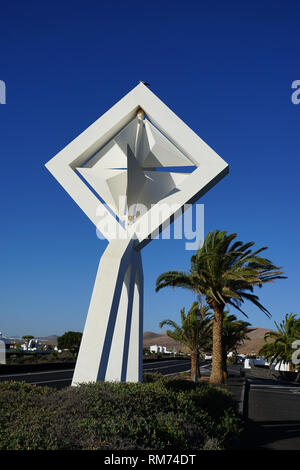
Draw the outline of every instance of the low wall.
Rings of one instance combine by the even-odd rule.
[[[246,368],[248,369],[242,368],[242,372],[245,377],[251,378],[259,378],[273,380],[286,381],[291,382],[295,381],[297,377],[297,373],[293,372],[286,371],[270,370],[269,368],[261,367],[253,367],[250,369]]]
[[[169,356],[159,357],[151,357],[148,356],[143,358],[143,363],[146,363],[156,361],[162,361],[179,360],[188,360],[191,358],[187,356],[173,357],[175,356],[167,357]]]
[[[52,362],[54,363],[47,362],[43,363],[21,364],[0,364],[0,375],[17,374],[37,372],[50,371],[60,370],[67,369],[75,369],[75,361],[71,362]],[[150,357],[143,359],[143,363],[154,362],[160,362],[174,360],[187,360],[187,357],[163,357],[158,359]]]
[[[48,363],[18,364],[14,364],[0,365],[0,375],[17,374],[36,372],[51,371],[67,369],[71,369],[75,367],[75,362],[62,362],[52,363]]]

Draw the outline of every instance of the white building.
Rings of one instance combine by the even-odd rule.
[[[167,347],[158,345],[151,345],[150,348],[150,352],[157,353],[167,354],[171,354],[171,351],[168,351]]]
[[[6,349],[9,349],[11,342],[12,341],[1,333],[3,332],[0,332],[0,342],[1,340],[3,344],[4,343],[6,347]]]
[[[22,344],[20,346],[23,351],[40,351],[40,344],[38,339],[33,338],[28,341],[30,342],[26,342]]]
[[[244,368],[249,369],[255,366],[267,366],[272,370],[285,371],[289,371],[289,364],[282,362],[283,363],[274,364],[274,362],[271,366],[269,361],[268,361],[263,357],[258,356],[254,359],[248,358],[246,358],[244,364]]]
[[[7,351],[10,347],[11,341],[10,339],[6,337],[0,332],[0,364],[6,364],[6,353]]]

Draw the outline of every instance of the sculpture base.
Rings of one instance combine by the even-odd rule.
[[[104,381],[116,381],[137,382],[142,380],[143,303],[143,276],[140,252],[136,249],[134,240],[117,240],[110,243],[101,257],[80,348],[72,381],[72,385],[77,385],[81,383]]]

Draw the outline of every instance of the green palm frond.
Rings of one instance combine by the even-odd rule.
[[[300,319],[295,314],[291,313],[285,315],[284,319],[280,323],[274,322],[276,327],[277,331],[271,331],[266,333],[264,337],[265,343],[260,350],[259,353],[269,360],[271,364],[279,364],[283,362],[292,364],[292,355],[295,350],[293,349],[292,345],[295,340],[300,338]]]
[[[264,314],[270,317],[271,315],[267,308],[262,305],[257,296],[253,294],[253,288],[278,279],[287,278],[281,270],[268,259],[260,255],[267,249],[266,245],[253,251],[254,242],[243,243],[236,240],[236,233],[228,234],[224,231],[215,230],[207,235],[203,244],[191,258],[190,272],[178,271],[168,271],[157,278],[156,291],[164,287],[183,287],[204,295],[211,306],[213,302],[224,306],[228,304],[234,306],[237,310],[246,315],[242,307],[245,300],[249,301],[259,308]]]
[[[174,321],[170,319],[164,320],[160,323],[160,329],[167,325],[173,329],[167,329],[166,334],[170,337],[188,348],[191,352],[195,350],[197,341],[196,340],[196,331],[198,331],[198,349],[203,351],[208,348],[211,340],[212,318],[212,313],[208,305],[199,305],[199,302],[194,302],[186,315],[183,307],[180,312],[181,321],[181,325],[179,325]],[[200,319],[197,320],[197,314],[200,313]]]

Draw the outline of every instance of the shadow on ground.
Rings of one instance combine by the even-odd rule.
[[[300,396],[287,391],[283,391],[271,389],[263,390],[251,390],[251,387],[246,397],[245,410],[245,430],[242,437],[241,444],[241,449],[266,450],[300,450]]]

